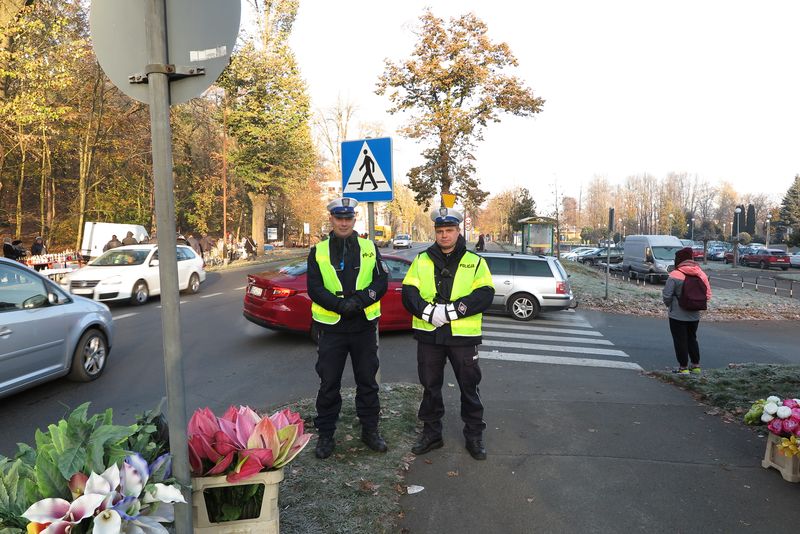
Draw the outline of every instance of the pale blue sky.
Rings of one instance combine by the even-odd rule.
[[[472,11],[488,24],[490,38],[507,42],[520,62],[515,72],[546,101],[543,113],[532,119],[508,117],[498,124],[491,124],[477,152],[477,166],[483,185],[493,193],[518,184],[529,187],[537,197],[546,196],[556,177],[564,194],[578,195],[579,186],[598,173],[615,183],[632,174],[647,172],[660,177],[670,171],[687,172],[716,183],[727,179],[743,193],[767,192],[779,201],[800,168],[800,119],[797,23],[800,18],[800,1],[778,0],[767,3],[736,0],[675,0],[668,2],[633,0],[514,1],[510,0],[405,0],[393,2],[358,0],[302,0],[291,41],[316,109],[333,105],[338,94],[355,102],[359,109],[357,120],[382,123],[394,140],[396,178],[420,162],[420,146],[394,134],[404,117],[387,115],[388,100],[373,93],[385,57],[396,61],[409,55],[416,38],[412,31],[426,5],[440,18]]]

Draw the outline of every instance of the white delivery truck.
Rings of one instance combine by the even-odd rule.
[[[677,237],[668,235],[630,235],[625,237],[622,267],[623,273],[631,278],[640,277],[648,281],[666,281],[669,275],[669,271],[674,267],[674,254],[684,246]]]
[[[116,235],[119,241],[123,240],[129,231],[133,233],[133,237],[139,242],[149,239],[149,235],[143,226],[134,224],[93,222],[85,222],[83,235],[80,253],[84,258],[93,259],[101,255],[104,247],[111,239],[113,235]]]

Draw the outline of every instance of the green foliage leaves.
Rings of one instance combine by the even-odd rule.
[[[12,525],[24,529],[26,521],[20,518],[21,514],[27,509],[26,482],[33,478],[33,469],[21,459],[12,460],[7,458],[0,458],[0,527],[9,527],[8,532],[18,532],[11,529]],[[0,534],[7,530],[0,528]]]
[[[415,191],[417,201],[429,205],[432,197],[439,191],[457,192],[473,206],[479,205],[487,195],[480,190],[478,180],[473,177],[474,172],[472,152],[476,141],[482,140],[483,128],[490,122],[499,122],[501,112],[527,117],[541,111],[544,100],[535,96],[518,78],[504,73],[505,68],[517,66],[517,61],[506,43],[494,43],[488,38],[486,25],[472,13],[445,22],[427,11],[422,16],[419,37],[411,58],[397,63],[387,61],[384,73],[380,76],[376,93],[380,95],[386,94],[392,103],[389,112],[413,111],[417,114],[410,119],[403,131],[407,137],[430,142],[433,146],[422,153],[426,163],[412,169],[409,174],[411,188]]]

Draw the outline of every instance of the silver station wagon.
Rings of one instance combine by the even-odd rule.
[[[0,397],[6,396],[43,382],[66,375],[75,381],[90,381],[99,377],[105,368],[113,337],[113,320],[107,305],[76,296],[71,296],[52,281],[21,264],[4,258],[0,258]]]
[[[492,309],[508,312],[515,320],[526,321],[533,319],[542,311],[550,311],[563,310],[577,305],[568,280],[568,276],[557,258],[547,256],[507,253],[484,253],[480,255],[486,260],[492,276],[495,292]]]

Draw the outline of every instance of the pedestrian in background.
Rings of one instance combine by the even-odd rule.
[[[481,252],[485,250],[485,241],[484,234],[479,234],[475,249],[476,251]]]
[[[692,260],[693,252],[692,247],[684,247],[676,252],[674,262],[675,267],[668,278],[662,291],[663,302],[668,309],[668,320],[676,357],[679,367],[675,372],[682,375],[701,374],[699,345],[697,339],[697,331],[701,314],[701,310],[705,309],[705,303],[711,299],[712,294],[710,284],[706,275],[698,264]],[[697,303],[698,297],[701,301],[704,295],[706,301]],[[704,284],[704,288],[698,284]],[[689,295],[693,293],[700,295]]]
[[[115,248],[122,246],[122,244],[119,240],[116,234],[114,234],[110,240],[106,244],[103,249],[103,252]]]
[[[431,213],[435,229],[435,243],[415,258],[403,281],[402,294],[403,305],[413,315],[412,325],[417,342],[417,358],[419,379],[424,391],[418,414],[424,430],[411,450],[417,456],[443,446],[442,421],[445,411],[442,394],[445,364],[449,359],[461,391],[461,415],[466,449],[475,460],[485,460],[486,452],[483,442],[483,432],[486,426],[483,417],[484,410],[479,393],[479,385],[482,376],[478,360],[478,347],[481,343],[482,314],[492,303],[494,291],[491,275],[486,262],[478,255],[467,250],[465,238],[459,234],[459,226],[463,219],[462,214],[454,209],[441,208]]]
[[[32,255],[42,255],[46,254],[46,248],[43,242],[43,238],[41,236],[37,236],[34,240],[33,244],[31,246],[30,250]]]
[[[132,231],[128,231],[125,238],[123,238],[122,243],[124,245],[134,245],[138,244],[138,242],[134,236],[133,232]]]
[[[13,240],[8,237],[4,238],[3,251],[5,257],[11,260],[18,261],[22,260],[26,254],[25,250],[21,246],[21,240]]]
[[[356,412],[361,424],[361,440],[371,449],[378,452],[387,452],[387,446],[378,429],[380,406],[376,376],[379,366],[377,351],[377,325],[380,314],[380,300],[388,287],[388,273],[374,242],[362,238],[354,231],[356,199],[342,197],[328,204],[332,229],[329,238],[311,248],[308,258],[308,294],[312,301],[312,315],[315,325],[320,331],[316,369],[321,381],[316,401],[317,414],[314,422],[319,435],[314,454],[321,459],[329,458],[335,448],[334,434],[342,403],[340,390],[343,371],[349,353],[356,385]]]

